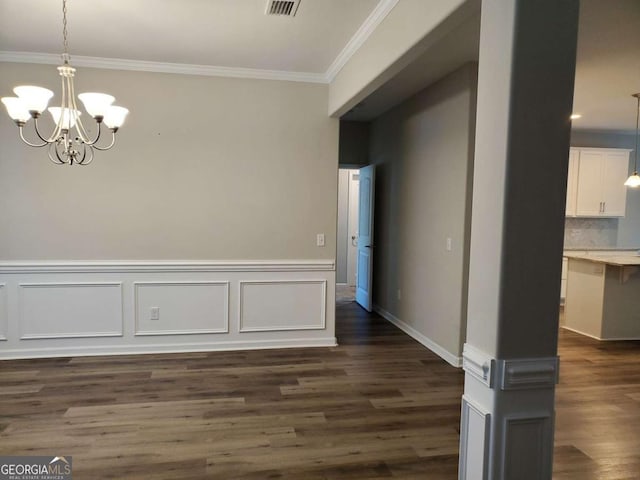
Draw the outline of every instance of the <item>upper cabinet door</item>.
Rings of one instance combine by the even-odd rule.
[[[626,215],[626,196],[627,192],[624,183],[629,173],[629,153],[625,151],[621,152],[608,152],[603,161],[602,175],[603,179],[603,200],[604,206],[602,215],[622,217]]]
[[[576,215],[581,216],[602,216],[602,165],[604,156],[603,152],[580,150],[579,163],[578,181],[576,203]]]
[[[626,208],[626,188],[624,184],[628,174],[629,150],[615,149],[578,148],[579,155],[578,166],[575,215],[589,217],[624,217]],[[566,204],[569,208],[569,197]]]
[[[575,216],[576,214],[577,186],[578,182],[579,156],[580,150],[572,148],[570,150],[568,170],[566,204],[566,216]]]

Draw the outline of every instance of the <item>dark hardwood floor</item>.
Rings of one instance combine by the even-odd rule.
[[[72,358],[6,361],[0,363],[0,452],[4,455],[73,455],[74,479],[270,479],[323,480],[379,478],[418,479],[456,479],[463,374],[377,316],[368,314],[352,303],[339,304],[337,326],[340,347],[334,348],[297,349],[206,353]],[[555,479],[640,479],[640,342],[599,343],[564,331],[561,335],[561,383],[558,387]]]

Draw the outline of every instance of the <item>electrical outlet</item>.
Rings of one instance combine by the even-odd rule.
[[[325,245],[325,235],[322,233],[318,234],[317,235],[317,246],[320,247],[324,247]]]
[[[151,307],[150,312],[150,320],[159,320],[159,307]]]
[[[452,251],[452,239],[451,237],[447,237],[446,242],[446,250],[448,251]]]

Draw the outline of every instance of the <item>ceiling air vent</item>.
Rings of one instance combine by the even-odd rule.
[[[268,15],[272,15],[289,16],[293,17],[296,13],[300,2],[300,0],[267,0],[267,6],[265,12]]]

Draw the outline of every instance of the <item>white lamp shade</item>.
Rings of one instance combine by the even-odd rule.
[[[104,118],[104,122],[107,127],[112,129],[115,128],[119,128],[123,124],[127,114],[129,113],[128,109],[118,106],[110,106],[105,114]]]
[[[31,116],[23,101],[17,97],[3,97],[1,100],[5,106],[9,115],[14,121],[23,122],[27,122],[31,117]]]
[[[41,113],[46,109],[49,101],[53,96],[53,92],[45,88],[34,86],[18,86],[13,89],[14,92],[23,102],[28,111],[34,111]]]
[[[629,177],[624,184],[626,186],[635,188],[640,186],[640,176],[638,176],[637,172],[633,172],[635,173]]]
[[[78,98],[82,101],[87,112],[94,118],[99,116],[103,117],[115,99],[113,96],[107,94],[91,92],[78,94]]]
[[[62,109],[59,107],[49,107],[48,110],[57,126],[60,121],[62,115],[62,122],[61,129],[69,130],[75,126],[76,120],[81,114],[80,110],[75,110],[75,115],[73,115],[73,111],[67,108]]]

